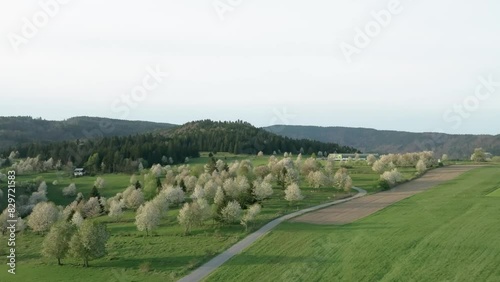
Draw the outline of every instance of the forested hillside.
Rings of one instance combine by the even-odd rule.
[[[61,121],[52,121],[41,119],[35,119],[31,117],[0,117],[0,151],[11,146],[35,142],[48,142],[59,141],[94,138],[99,137],[122,136],[151,132],[160,129],[167,129],[176,126],[171,124],[139,121],[131,121],[92,117],[76,117]]]
[[[343,146],[330,142],[321,142],[308,139],[302,137],[297,139],[280,136],[255,127],[248,123],[242,121],[232,122],[217,122],[209,120],[191,122],[163,133],[168,136],[184,137],[191,141],[199,151],[215,151],[236,153],[255,154],[261,151],[266,154],[286,152],[311,154],[319,151],[333,153],[335,152],[352,153],[358,152],[358,150],[349,146]]]
[[[351,153],[358,152],[356,148],[342,146],[332,143],[327,143],[302,139],[298,140],[280,136],[255,127],[246,122],[216,122],[208,120],[191,122],[173,129],[151,133],[128,136],[117,136],[46,143],[36,142],[10,147],[2,153],[4,160],[9,158],[34,158],[38,156],[43,160],[61,161],[62,166],[70,161],[73,166],[84,167],[91,172],[134,172],[141,163],[145,168],[154,164],[163,164],[161,165],[184,163],[186,159],[199,157],[201,151],[220,152],[228,152],[238,154],[256,154],[261,151],[266,154],[280,154],[284,152],[313,154],[319,151],[331,153]],[[18,152],[17,156],[10,156],[13,152]]]
[[[500,155],[500,135],[454,135],[439,133],[417,133],[360,128],[334,127],[300,126],[278,125],[264,128],[271,132],[292,138],[307,138],[323,142],[331,142],[355,147],[364,152],[373,153],[399,153],[431,150],[435,152],[439,155],[446,153],[450,158],[457,159],[465,159],[469,158],[475,148],[482,147],[486,151],[496,155]]]

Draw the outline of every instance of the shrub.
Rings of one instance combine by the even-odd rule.
[[[378,187],[382,190],[385,191],[390,189],[391,187],[390,183],[386,180],[384,179],[380,179],[378,183]]]

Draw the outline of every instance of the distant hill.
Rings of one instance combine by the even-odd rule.
[[[55,161],[61,160],[63,164],[70,160],[77,166],[83,166],[90,172],[134,172],[140,160],[145,168],[153,164],[183,163],[186,157],[199,157],[201,151],[221,152],[256,154],[260,151],[266,154],[289,152],[297,154],[301,151],[305,153],[311,153],[320,151],[346,153],[354,153],[359,151],[354,148],[329,142],[329,143],[304,139],[298,140],[274,134],[241,121],[231,122],[218,122],[205,120],[187,123],[173,128],[157,130],[152,133],[137,134],[126,136],[109,136],[102,138],[91,138],[50,142],[33,142],[15,145],[13,149],[19,152],[19,157],[23,158],[40,156],[43,161],[51,158]],[[3,156],[9,154],[8,150],[3,152]],[[126,131],[115,131],[115,133],[121,132],[125,135]]]
[[[292,138],[284,137],[269,132],[263,129],[255,127],[248,123],[242,121],[230,122],[217,122],[209,120],[203,120],[187,123],[182,126],[163,132],[166,136],[186,139],[193,143],[199,151],[209,151],[238,153],[255,154],[261,151],[265,154],[271,154],[275,151],[278,152],[287,152],[298,153],[302,150],[306,154],[316,153],[319,151],[351,153],[357,152],[357,149],[349,146],[342,146],[332,142],[327,142],[313,141],[308,138]]]
[[[363,128],[331,127],[303,126],[276,125],[264,128],[266,130],[284,136],[292,138],[306,138],[323,142],[332,142],[357,148],[363,152],[374,153],[396,153],[428,150],[432,150],[440,155],[444,153],[448,154],[450,158],[459,159],[469,158],[475,147],[481,147],[494,155],[500,155],[500,135],[495,136],[489,135],[454,135],[438,133],[416,133],[395,131],[379,130]]]
[[[150,132],[161,129],[167,129],[176,126],[168,123],[159,123],[139,121],[131,121],[91,117],[76,117],[61,121],[52,121],[40,119],[34,119],[31,117],[0,117],[0,151],[12,146],[36,142],[40,143],[80,139],[89,139],[97,137],[125,136]]]

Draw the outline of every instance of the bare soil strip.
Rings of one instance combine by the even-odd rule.
[[[451,180],[468,171],[478,167],[478,166],[469,165],[467,166],[452,166],[435,169],[428,172],[418,179],[402,184],[391,190],[355,199],[351,201],[319,210],[291,219],[292,222],[301,222],[317,224],[324,224],[341,225],[350,223],[370,215],[390,205],[445,182]]]

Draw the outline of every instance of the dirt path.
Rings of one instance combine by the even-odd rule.
[[[450,166],[432,170],[428,172],[422,177],[398,186],[395,189],[355,199],[351,201],[309,213],[292,219],[293,222],[303,222],[317,224],[333,224],[340,225],[350,223],[370,215],[396,202],[400,201],[444,182],[455,178],[465,172],[478,167],[479,166]]]

